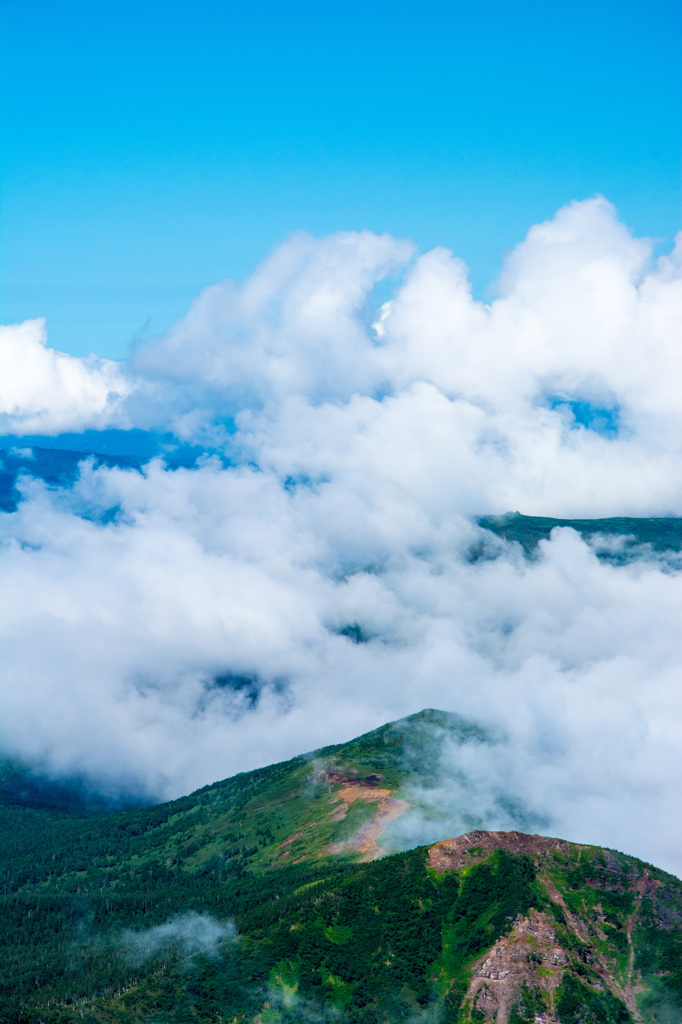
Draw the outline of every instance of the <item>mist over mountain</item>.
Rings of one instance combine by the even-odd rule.
[[[138,343],[125,362],[78,358],[51,350],[39,321],[2,328],[0,398],[7,488],[0,556],[4,682],[0,702],[0,750],[48,779],[77,778],[98,792],[170,799],[214,780],[352,736],[429,704],[458,712],[499,738],[493,747],[457,749],[445,774],[474,779],[489,829],[507,827],[495,794],[501,777],[531,815],[534,829],[630,852],[679,872],[679,788],[679,548],[622,531],[589,534],[559,525],[530,546],[477,520],[510,512],[565,519],[676,517],[680,509],[680,248],[653,263],[650,243],[632,237],[603,198],[565,206],[550,222],[535,226],[507,259],[497,299],[488,305],[472,300],[464,264],[443,248],[419,255],[412,244],[383,235],[341,233],[320,239],[297,234],[270,255],[242,287],[226,281],[207,288],[168,334]],[[83,459],[62,455],[62,469],[37,465],[63,435],[112,429],[148,438],[146,452]]]

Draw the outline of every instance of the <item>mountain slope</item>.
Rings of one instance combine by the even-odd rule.
[[[664,553],[671,555],[682,551],[682,517],[656,517],[650,518],[614,517],[599,519],[563,519],[524,515],[519,512],[509,512],[503,515],[489,515],[478,518],[479,525],[508,541],[518,542],[529,557],[534,554],[540,541],[548,539],[552,530],[557,527],[568,527],[577,531],[587,543],[591,544],[600,559],[614,563],[623,563],[633,559]]]
[[[495,738],[455,715],[428,710],[349,742],[217,783],[171,804],[103,816],[84,816],[12,806],[0,808],[0,1020],[19,1024],[90,1022],[287,1021],[336,1021],[352,1024],[394,1024],[399,1021],[595,1024],[640,1021],[667,1024],[682,1020],[682,882],[623,854],[515,832],[474,833],[381,858],[384,829],[410,810],[403,793],[416,778],[422,787],[438,777],[442,743],[493,743]]]
[[[504,740],[458,715],[429,709],[357,738],[204,787],[189,796],[165,804],[104,816],[40,813],[17,806],[16,786],[0,796],[0,820],[4,825],[0,846],[0,885],[7,870],[13,880],[20,881],[47,872],[52,877],[67,877],[84,862],[99,862],[114,855],[118,864],[145,857],[161,858],[190,871],[197,870],[217,855],[256,871],[327,854],[352,860],[374,858],[384,853],[378,841],[389,824],[410,810],[417,786],[426,787],[440,780],[443,745],[491,745]],[[522,824],[525,818],[521,807],[518,818],[510,824]],[[55,842],[60,853],[52,854]]]

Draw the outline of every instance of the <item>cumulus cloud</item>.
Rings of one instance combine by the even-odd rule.
[[[173,423],[176,432],[187,438],[218,439],[217,423],[228,423],[234,449],[283,473],[327,475],[344,469],[374,473],[373,456],[386,476],[397,456],[401,477],[416,461],[427,479],[457,480],[458,509],[468,507],[463,492],[484,505],[558,514],[663,513],[679,508],[680,489],[675,468],[681,436],[676,382],[680,379],[679,311],[682,300],[679,247],[652,266],[649,242],[632,238],[604,199],[597,199],[564,207],[551,222],[534,227],[506,261],[498,299],[488,306],[472,299],[465,265],[445,249],[436,249],[414,260],[411,246],[383,236],[340,234],[318,241],[299,235],[276,251],[241,290],[228,282],[203,292],[186,318],[166,336],[140,345],[131,367],[148,385],[134,398],[134,414],[144,425]],[[392,299],[377,309],[372,305],[375,285],[387,274],[401,274]]]
[[[476,811],[488,827],[508,827],[499,782],[549,833],[615,846],[680,871],[676,802],[682,710],[676,682],[679,564],[644,553],[623,565],[608,564],[572,530],[558,529],[530,562],[515,545],[487,539],[483,558],[471,559],[483,536],[471,515],[514,508],[541,515],[658,515],[679,512],[680,416],[674,388],[679,376],[680,252],[652,264],[648,243],[632,238],[603,199],[566,206],[552,221],[534,228],[507,261],[498,299],[487,306],[472,300],[463,263],[443,249],[416,258],[410,244],[367,233],[293,238],[266,260],[246,285],[221,284],[207,290],[167,336],[141,344],[121,373],[120,401],[98,407],[87,427],[120,415],[136,426],[161,427],[214,448],[193,470],[173,469],[154,459],[141,472],[83,464],[75,485],[57,489],[25,476],[18,510],[2,517],[2,625],[5,668],[0,721],[0,747],[62,774],[84,773],[101,786],[126,787],[169,798],[226,775],[337,741],[429,705],[455,711],[487,723],[506,739],[492,750],[461,748],[446,755],[443,778],[469,778],[468,796],[444,781],[432,800],[456,831]],[[388,275],[395,283],[389,301],[375,286]]]
[[[122,400],[131,392],[131,386],[118,365],[113,361],[93,356],[83,359],[49,349],[46,345],[45,321],[39,319],[9,326],[0,326],[0,429],[2,433],[19,435],[36,434],[54,435],[63,432],[110,426],[128,426]]]

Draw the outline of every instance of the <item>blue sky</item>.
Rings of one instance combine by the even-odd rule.
[[[486,298],[504,252],[568,200],[604,193],[635,234],[656,236],[665,248],[680,224],[680,7],[672,0],[581,2],[462,3],[347,0],[341,3],[189,0],[3,0],[2,286],[0,320],[6,323],[45,315],[50,345],[65,351],[123,357],[131,339],[158,332],[180,315],[203,286],[230,275],[242,279],[273,246],[298,228],[320,235],[339,229],[368,228],[414,238],[422,250],[444,243],[469,263],[476,294]]]

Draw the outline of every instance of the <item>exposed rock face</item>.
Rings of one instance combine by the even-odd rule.
[[[499,940],[474,966],[467,996],[470,1004],[485,1014],[485,1018],[498,1024],[507,1024],[512,1006],[518,1003],[524,984],[546,996],[547,1013],[536,1014],[536,1024],[555,1024],[555,1018],[548,1010],[554,1003],[554,995],[568,957],[556,938],[554,923],[546,914],[531,909],[529,916],[516,922],[510,934]]]
[[[474,831],[459,837],[440,842],[428,849],[429,866],[437,872],[463,871],[486,859],[496,850],[504,850],[514,855],[528,855],[538,871],[537,880],[549,900],[558,908],[555,917],[532,907],[527,917],[518,917],[509,933],[498,939],[490,949],[474,963],[464,1005],[486,1021],[507,1024],[513,1008],[526,998],[534,1024],[559,1024],[556,1014],[557,990],[567,972],[595,992],[608,992],[626,1006],[633,1021],[642,1021],[635,999],[640,983],[635,971],[632,935],[638,923],[643,899],[652,906],[661,886],[644,864],[634,873],[623,866],[623,861],[609,851],[552,838],[519,833]],[[632,897],[630,912],[621,915],[620,926],[624,952],[619,961],[604,951],[612,921],[602,905],[613,894]],[[583,864],[580,890],[590,895],[590,912],[583,902],[576,910],[576,897],[558,887],[557,866],[576,866]],[[657,901],[659,928],[679,926],[674,901]]]
[[[572,850],[588,849],[588,847],[573,844],[563,840],[514,832],[473,831],[458,837],[440,842],[431,847],[429,851],[430,866],[437,871],[458,870],[486,858],[496,849],[504,849],[515,855],[526,854],[532,858],[536,866],[540,865],[553,850],[566,854]]]

